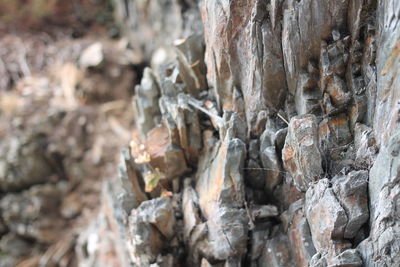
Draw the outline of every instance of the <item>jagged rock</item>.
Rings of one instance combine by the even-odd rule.
[[[229,138],[237,138],[243,141],[247,141],[247,128],[245,122],[240,118],[236,112],[226,111],[228,112],[224,112],[224,114],[222,118],[222,124],[220,128],[220,136],[221,140],[223,140],[228,137]]]
[[[303,115],[291,119],[288,131],[288,133],[282,153],[282,159],[285,170],[289,172],[298,190],[305,192],[311,182],[318,180],[323,172],[321,164],[321,157],[319,149],[318,134],[317,132],[316,117],[312,115]]]
[[[201,223],[198,206],[198,199],[196,191],[192,188],[191,183],[191,179],[185,179],[184,184],[184,189],[182,199],[182,206],[184,226],[184,237],[186,242],[188,242],[190,235],[192,231],[196,226]]]
[[[371,166],[373,161],[375,160],[378,149],[376,145],[376,141],[373,135],[373,130],[365,125],[357,123],[354,130],[355,149],[356,153],[356,161],[363,165]]]
[[[132,209],[137,207],[139,205],[135,200],[134,196],[127,194],[122,185],[116,181],[112,180],[108,182],[104,182],[102,190],[101,211],[99,218],[95,221],[93,226],[88,228],[87,233],[83,233],[79,238],[81,244],[89,246],[91,237],[94,231],[98,236],[100,231],[110,232],[112,235],[111,241],[108,241],[115,250],[120,264],[124,266],[129,266],[131,263],[129,256],[129,252],[126,245],[126,238],[128,234],[127,224],[128,226],[128,217]],[[81,257],[86,259],[84,251],[91,251],[83,247],[83,249]],[[92,258],[97,259],[94,254]],[[89,254],[89,260],[91,258]]]
[[[293,265],[292,259],[289,248],[287,236],[283,235],[278,235],[278,236],[268,239],[266,243],[261,256],[258,262],[258,266],[266,267],[291,266]]]
[[[153,58],[155,74],[145,68],[142,83],[136,89],[137,124],[143,140],[144,163],[134,163],[140,159],[133,151],[124,151],[120,179],[105,186],[101,212],[95,227],[83,235],[79,254],[93,265],[102,261],[92,259],[110,252],[119,254],[119,265],[158,266],[239,266],[244,263],[253,266],[398,266],[400,253],[398,216],[400,149],[399,117],[400,111],[399,69],[400,41],[399,19],[400,5],[396,0],[304,0],[238,1],[117,0],[117,10],[134,49],[145,53],[144,58],[149,61],[151,52],[158,49]],[[39,171],[23,161],[27,159],[19,154],[17,165],[9,159],[23,150],[7,140],[1,143],[0,176],[2,220],[8,229],[28,237],[38,237],[26,232],[28,221],[34,229],[42,219],[33,216],[28,209],[12,208],[31,201],[23,192],[8,194],[8,190],[21,190],[45,179],[56,172],[42,173],[40,168],[50,168],[43,153],[36,148],[25,148],[30,157],[34,157]],[[151,193],[145,193],[146,171],[158,172],[162,178]],[[84,64],[87,74],[103,65],[97,49],[94,56]],[[71,150],[90,147],[90,142],[76,142]],[[74,207],[61,213],[71,219],[78,211]],[[205,36],[203,41],[200,14],[204,22]],[[77,88],[87,90],[83,81]],[[173,198],[153,198],[161,195]],[[21,166],[23,175],[16,173]],[[27,219],[21,223],[17,217]]]
[[[313,185],[307,190],[305,202],[305,212],[312,236],[313,243],[317,251],[321,252],[329,248],[332,239],[339,240],[343,238],[348,219],[345,211],[341,206],[339,201],[338,201],[332,188],[330,188],[328,179],[321,179],[317,184]]]
[[[291,204],[305,197],[305,192],[303,192],[299,191],[295,185],[292,177],[289,173],[285,172],[283,181],[281,185],[278,185],[274,191],[274,195],[275,199],[279,199],[280,201],[280,209],[283,210],[287,210]]]
[[[180,147],[171,143],[169,133],[167,127],[156,127],[151,130],[147,135],[146,144],[147,150],[150,156],[150,163],[153,168],[158,168],[161,172],[165,174],[166,179],[171,179],[176,178],[180,176],[185,173],[188,169],[184,153]]]
[[[352,137],[348,125],[348,119],[346,115],[342,113],[336,116],[330,117],[325,119],[320,122],[318,131],[319,133],[319,137],[321,149],[324,151],[336,148],[339,146],[343,146],[351,142]]]
[[[254,160],[257,160],[259,157],[259,150],[260,144],[259,140],[255,139],[251,140],[250,139],[249,144],[248,153],[250,158]]]
[[[343,176],[337,176],[332,179],[333,184],[332,188],[340,204],[345,211],[348,219],[344,232],[344,238],[349,239],[354,238],[360,228],[369,218],[367,189],[368,185],[368,171],[353,171],[348,174]]]
[[[370,236],[359,244],[358,249],[362,255],[363,261],[366,266],[383,265],[388,265],[395,266],[400,264],[400,259],[398,255],[400,251],[400,247],[397,241],[397,237],[400,230],[400,226],[398,222],[397,202],[387,200],[396,199],[400,196],[399,178],[400,154],[400,133],[398,130],[392,137],[389,142],[380,152],[375,162],[370,171],[368,193],[369,191],[370,228]]]
[[[346,65],[348,58],[348,54],[347,50],[349,38],[345,37],[345,38],[340,40],[338,39],[333,43],[328,45],[325,41],[322,41],[321,46],[320,60],[320,64],[321,90],[326,91],[330,95],[332,103],[336,107],[340,108],[345,106],[351,99],[351,95],[349,91],[345,82],[344,77]]]
[[[356,249],[348,249],[343,252],[335,257],[333,259],[328,266],[333,267],[345,266],[348,267],[359,267],[363,266],[363,263],[361,258]]]
[[[171,239],[175,233],[173,228],[175,224],[175,219],[172,205],[170,199],[166,198],[158,198],[147,201],[143,202],[137,209],[136,217],[137,216],[141,217],[144,221],[149,223],[155,226],[167,239]]]
[[[151,200],[145,201],[136,209],[132,210],[131,214],[129,217],[129,242],[128,246],[131,259],[134,263],[143,266],[148,266],[152,263],[156,262],[158,256],[164,247],[168,247],[168,244],[163,242],[165,238],[169,240],[173,237],[174,233],[175,217],[172,205],[170,199],[166,198],[157,198]]]
[[[187,38],[182,40],[178,40],[178,43],[175,43],[177,53],[177,57],[179,65],[179,72],[184,84],[186,84],[188,91],[192,96],[197,98],[202,90],[207,89],[206,68],[204,61],[204,47],[203,40],[202,36],[198,35],[192,35]]]
[[[297,112],[300,115],[309,113],[316,114],[320,113],[321,107],[321,102],[322,94],[321,90],[317,86],[317,81],[316,76],[308,73],[303,73],[298,77],[298,81],[295,99],[295,104]]]
[[[323,163],[327,169],[330,174],[331,172],[333,176],[342,169],[344,156],[343,156],[348,149],[348,146],[351,144],[352,138],[349,127],[348,117],[343,113],[341,114],[323,119],[320,123],[318,129],[319,139],[320,145],[320,149],[324,156],[323,159],[324,159]]]
[[[130,230],[128,240],[128,250],[130,255],[131,261],[141,266],[148,266],[156,261],[157,257],[161,252],[163,246],[161,233],[157,231],[155,227],[150,224],[146,222],[140,217],[133,213],[133,216],[131,216],[128,224]]]
[[[390,0],[386,1],[379,1],[377,5],[377,15],[376,22],[378,31],[376,34],[378,45],[376,52],[376,78],[377,76],[376,92],[372,92],[371,98],[375,97],[375,109],[373,123],[373,127],[376,140],[378,145],[383,145],[387,144],[389,140],[395,133],[399,126],[399,119],[400,106],[399,102],[400,96],[399,84],[400,84],[399,76],[396,70],[400,68],[400,63],[398,59],[400,52],[399,44],[400,32],[400,28],[395,26],[400,21],[398,14],[400,7],[400,2],[395,0]],[[371,91],[375,90],[372,86]]]
[[[137,124],[142,134],[145,135],[153,128],[157,125],[157,120],[159,120],[160,115],[160,109],[158,103],[160,92],[155,76],[150,68],[145,68],[143,72],[143,76],[140,85],[135,86],[135,95],[134,102],[136,109],[137,116],[136,117]]]
[[[282,48],[284,57],[286,77],[289,90],[293,96],[295,94],[301,69],[307,67],[309,60],[319,58],[321,42],[321,40],[327,39],[331,37],[332,29],[342,29],[346,24],[348,1],[335,0],[328,3],[314,0],[298,1],[291,0],[286,3],[283,10],[282,43]]]
[[[183,94],[178,94],[178,90],[175,88],[171,88],[170,96],[163,95],[160,99],[160,104],[161,112],[163,117],[164,125],[168,128],[171,142],[176,145],[180,146],[185,154],[186,159],[189,164],[193,164],[197,162],[200,150],[202,145],[201,140],[201,133],[199,119],[197,111],[194,110],[189,107],[187,97]],[[165,88],[165,84],[161,86]]]
[[[291,225],[290,226],[287,233],[289,239],[291,254],[297,266],[307,266],[313,256],[316,252],[313,243],[309,226],[303,210],[304,210],[304,198],[291,204],[288,210],[288,216],[290,217],[287,221],[287,225]]]
[[[309,266],[316,267],[327,267],[326,259],[323,257],[322,257],[320,253],[316,253],[312,258],[310,262]]]
[[[219,105],[225,110],[234,110],[233,96],[234,88],[240,89],[243,95],[247,123],[249,127],[254,128],[258,112],[268,106],[275,108],[282,104],[286,91],[283,58],[280,42],[281,27],[279,23],[273,24],[270,18],[273,13],[275,18],[280,11],[275,6],[275,10],[267,10],[267,3],[260,1],[247,2],[242,0],[222,3],[214,0],[205,2],[203,16],[205,33],[207,74],[208,82],[213,88]]]
[[[199,204],[202,215],[206,220],[207,230],[204,234],[207,241],[206,246],[207,254],[204,256],[209,259],[224,260],[243,257],[246,250],[247,230],[248,217],[244,208],[245,203],[244,192],[243,170],[246,151],[246,147],[242,141],[227,134],[223,143],[219,143],[205,151],[200,160],[198,170],[196,176],[196,188],[199,198]],[[228,129],[228,132],[234,133],[235,131]]]
[[[276,133],[272,127],[267,127],[260,138],[260,149],[259,154],[262,164],[263,168],[263,172],[265,179],[265,188],[267,192],[272,192],[277,185],[281,183],[282,179],[282,173],[281,162],[276,151],[275,141],[276,139]]]
[[[215,264],[211,264],[204,258],[202,258],[201,263],[201,265],[199,266],[204,267],[222,267],[225,265],[222,263]]]
[[[128,196],[133,198],[133,205],[136,206],[142,202],[148,199],[141,185],[142,183],[136,169],[136,165],[130,153],[130,149],[124,149],[121,153],[121,158],[119,168],[119,178],[123,187],[125,191]]]

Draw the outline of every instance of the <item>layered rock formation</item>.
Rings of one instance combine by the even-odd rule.
[[[136,115],[137,135],[122,153],[119,176],[103,185],[101,210],[91,226],[79,236],[77,248],[78,260],[91,266],[101,266],[107,253],[114,255],[113,263],[122,266],[400,266],[399,184],[400,144],[400,2],[396,0],[287,0],[183,1],[169,0],[143,1],[116,1],[118,15],[133,48],[141,51],[151,68],[146,68],[132,100]]]
[[[141,85],[136,88],[137,125],[141,136],[142,151],[131,151],[132,158],[128,163],[136,172],[130,186],[124,186],[123,200],[130,203],[128,209],[120,203],[125,215],[118,226],[127,232],[125,251],[131,255],[129,264],[143,266],[296,266],[396,266],[400,264],[398,214],[397,204],[400,174],[396,165],[399,161],[400,111],[399,63],[400,33],[400,2],[393,0],[344,0],[322,1],[313,0],[227,1],[180,1],[167,0],[144,5],[144,1],[116,1],[125,29],[133,44],[141,43],[153,70],[145,70]],[[157,178],[157,184],[148,189],[148,173]],[[140,194],[128,189],[139,185]],[[146,155],[148,160],[134,162]],[[162,218],[162,230],[158,218]]]

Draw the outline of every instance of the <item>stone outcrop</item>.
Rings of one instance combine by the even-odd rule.
[[[135,102],[138,107],[138,128],[145,139],[151,169],[156,167],[169,177],[160,180],[161,190],[168,190],[170,199],[179,199],[175,217],[170,217],[166,223],[179,227],[171,235],[188,256],[180,263],[198,266],[360,266],[395,265],[399,262],[395,205],[399,175],[396,171],[399,87],[396,82],[399,51],[398,5],[396,1],[318,1],[314,0],[222,1],[206,0],[195,5],[190,1],[165,1],[171,14],[163,13],[156,18],[154,13],[162,4],[158,1],[146,6],[139,1],[117,1],[130,15],[145,11],[148,17],[124,15],[125,27],[131,36],[141,35],[141,41],[148,45],[143,52],[155,51],[151,63],[154,69],[145,71],[141,85],[136,88]],[[149,199],[131,211],[130,222],[126,227],[130,231],[144,227],[142,233],[148,235],[145,256],[148,264],[157,264],[162,257],[171,254],[180,257],[180,252],[168,250],[162,253],[160,247],[172,245],[167,236],[152,223],[143,221],[141,214],[146,202],[158,200],[146,193]],[[172,46],[162,62],[154,63],[159,57],[160,38],[168,34],[161,46]],[[182,168],[180,172],[171,172],[154,161],[164,162]],[[190,29],[188,22],[200,15],[204,26]],[[180,157],[168,157],[167,146],[182,152]],[[144,32],[145,27],[157,40],[150,45]],[[141,244],[130,232],[132,249]],[[142,260],[132,258],[133,263],[140,264]],[[166,23],[154,27],[160,19]],[[144,173],[139,164],[135,171]]]
[[[119,179],[107,183],[102,193],[101,211],[90,231],[102,231],[116,238],[98,237],[101,241],[114,247],[118,265],[126,266],[398,266],[400,262],[398,198],[400,193],[400,80],[400,2],[396,0],[297,0],[175,1],[121,1],[116,1],[119,17],[133,48],[143,54],[151,68],[146,68],[132,100],[136,116],[135,134],[129,148],[122,152]],[[103,247],[99,246],[86,256],[82,251],[89,248],[89,233],[85,232],[79,236],[81,261],[100,262]],[[1,219],[9,228],[13,219],[12,212],[7,212]],[[2,209],[7,206],[8,197],[4,197],[0,202]]]

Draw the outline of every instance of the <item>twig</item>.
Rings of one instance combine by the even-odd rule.
[[[283,116],[279,114],[279,113],[278,111],[277,116],[281,119],[288,125],[289,125],[289,123]]]

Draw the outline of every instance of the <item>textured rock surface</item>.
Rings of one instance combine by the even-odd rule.
[[[175,159],[170,163],[193,168],[162,181],[163,187],[173,190],[173,197],[182,198],[181,215],[177,215],[176,224],[181,226],[182,236],[176,239],[187,251],[187,262],[200,266],[362,266],[395,265],[399,262],[397,237],[399,233],[396,221],[398,135],[400,90],[398,83],[399,45],[399,5],[397,1],[342,0],[324,1],[311,0],[231,1],[206,0],[197,2],[203,23],[205,49],[201,40],[202,30],[192,28],[190,32],[184,22],[195,17],[184,15],[196,9],[190,0],[183,5],[173,1],[165,1],[176,16],[169,22],[164,13],[153,21],[166,21],[160,28],[140,17],[124,16],[132,22],[131,34],[137,34],[141,27],[153,27],[151,33],[158,32],[157,37],[184,38],[175,42],[175,52],[169,53],[170,63],[153,70],[160,86],[160,112],[149,120],[139,121],[139,129],[144,122],[156,129],[168,129],[164,144],[172,144],[185,155],[183,159]],[[119,1],[135,12],[142,12],[141,2]],[[156,1],[145,7],[150,19],[160,2]],[[150,97],[137,90],[136,103],[146,103]],[[158,48],[158,41],[145,48],[147,52]],[[149,138],[148,147],[157,146],[158,140]],[[161,114],[160,125],[151,120]],[[170,38],[165,38],[163,46],[172,43]],[[157,94],[151,94],[152,104]],[[157,157],[151,153],[150,162]]]
[[[309,184],[319,179],[321,174],[323,173],[322,166],[317,130],[316,119],[314,115],[305,115],[307,116],[293,117],[289,126],[288,133],[282,153],[283,161],[285,169],[288,170],[292,177],[297,188],[302,191],[307,191]]]
[[[400,266],[399,196],[400,192],[400,73],[400,2],[396,0],[282,0],[222,1],[214,0],[194,1],[188,0],[126,1],[118,0],[117,13],[133,48],[142,53],[152,69],[146,68],[132,100],[136,113],[136,130],[129,149],[124,150],[120,170],[120,179],[108,183],[104,186],[101,212],[89,230],[79,236],[81,262],[98,262],[111,246],[120,266]],[[14,216],[20,209],[6,210],[12,200],[25,199],[28,190],[7,195],[1,199],[2,217],[1,223],[20,235],[32,236],[34,232],[27,231],[24,223]],[[0,156],[0,172],[12,173],[14,154],[25,160],[20,151],[41,155],[35,147],[25,149],[6,145]],[[1,190],[18,190],[10,176],[0,177]],[[85,256],[84,249],[90,247],[90,236],[93,232],[98,234],[99,246]],[[53,173],[38,173],[27,164],[25,173],[32,170],[32,183],[39,183],[42,176]],[[19,239],[7,233],[3,238],[24,245]],[[31,183],[26,175],[20,175],[24,185]],[[39,166],[45,166],[46,162],[37,157]]]

